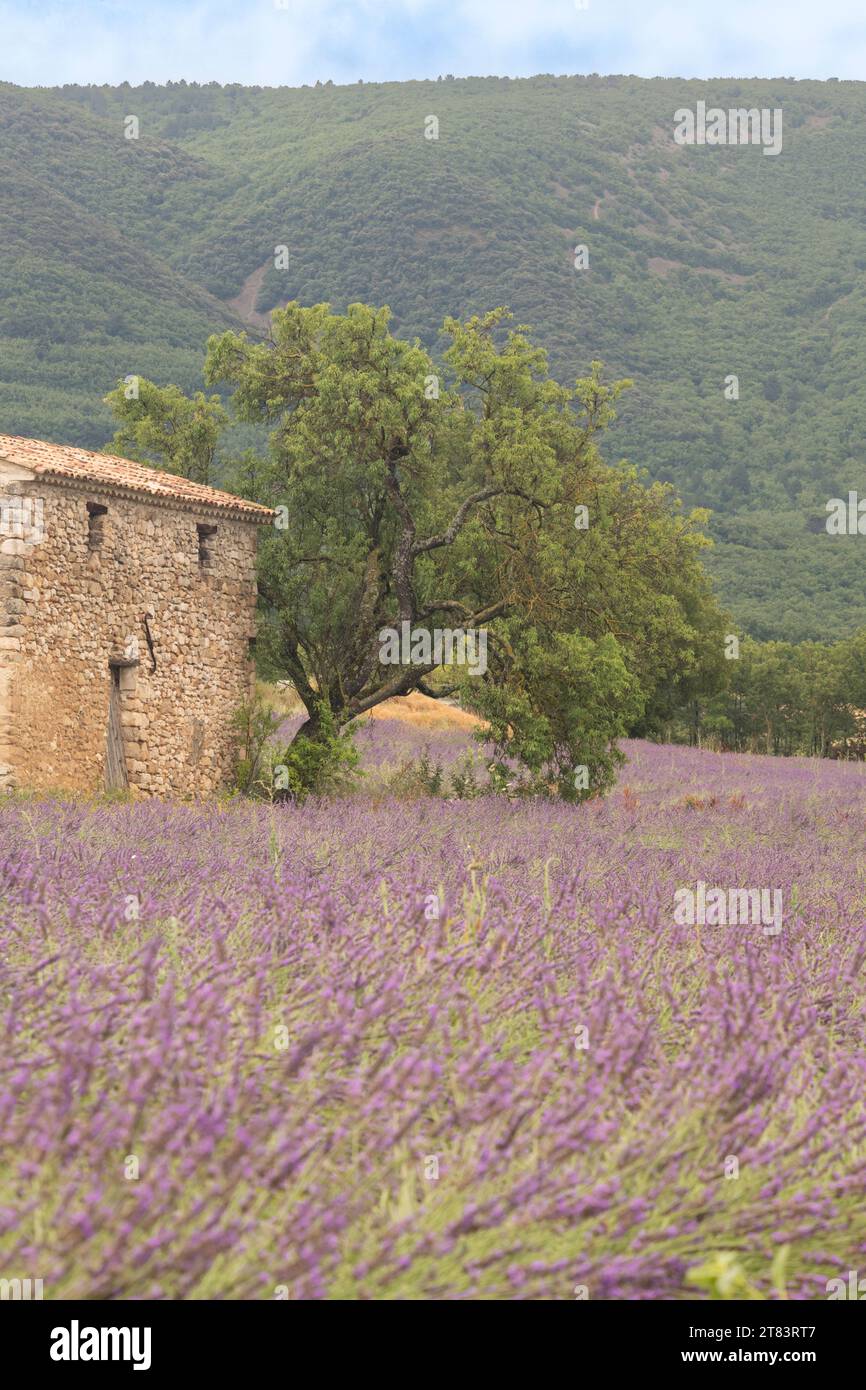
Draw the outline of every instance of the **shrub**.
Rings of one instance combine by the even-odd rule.
[[[315,736],[306,734],[303,725],[294,739],[272,765],[274,797],[279,800],[302,800],[311,794],[321,795],[334,794],[347,791],[355,778],[361,776],[360,757],[354,742],[354,729],[352,724],[339,729],[328,705],[323,701],[319,704],[316,715],[317,725]]]

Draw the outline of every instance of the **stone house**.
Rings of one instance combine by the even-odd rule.
[[[92,790],[124,787],[139,795],[199,796],[215,791],[231,774],[232,715],[252,690],[256,594],[255,559],[260,526],[273,520],[270,510],[217,490],[118,457],[0,434],[0,788]]]

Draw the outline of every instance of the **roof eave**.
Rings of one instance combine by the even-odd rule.
[[[208,499],[198,499],[176,494],[160,493],[118,482],[71,475],[43,466],[34,471],[33,481],[45,481],[57,486],[77,491],[103,492],[109,495],[179,510],[197,512],[204,511],[259,525],[270,523],[276,514],[273,510],[262,507],[256,510],[251,509],[253,505],[259,508],[261,504],[253,504],[249,507],[237,506]]]

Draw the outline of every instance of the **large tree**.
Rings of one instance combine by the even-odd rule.
[[[443,364],[438,367],[422,347],[391,335],[388,310],[353,304],[344,315],[292,303],[273,313],[271,342],[255,343],[230,332],[209,340],[205,370],[207,385],[230,389],[237,419],[271,427],[269,466],[257,469],[257,498],[279,509],[279,524],[261,547],[260,581],[264,610],[260,650],[270,673],[290,676],[309,714],[298,738],[315,740],[387,699],[418,689],[434,696],[459,689],[463,702],[486,716],[501,756],[520,763],[535,785],[582,797],[608,784],[616,758],[614,741],[633,725],[657,691],[694,679],[702,648],[722,647],[721,622],[699,563],[701,515],[684,516],[670,488],[645,485],[634,468],[604,466],[596,444],[626,383],[603,384],[599,364],[570,391],[549,378],[545,353],[500,309],[463,323],[446,319]],[[413,635],[456,629],[487,633],[487,671],[452,664],[446,673],[417,652],[403,665],[387,664],[383,634],[406,623]]]

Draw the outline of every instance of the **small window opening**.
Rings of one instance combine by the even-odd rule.
[[[211,566],[213,559],[213,540],[217,533],[217,527],[213,525],[197,524],[199,566],[204,569]]]
[[[88,501],[87,505],[88,519],[88,546],[90,550],[98,550],[103,546],[105,535],[105,520],[108,510],[107,506]]]

